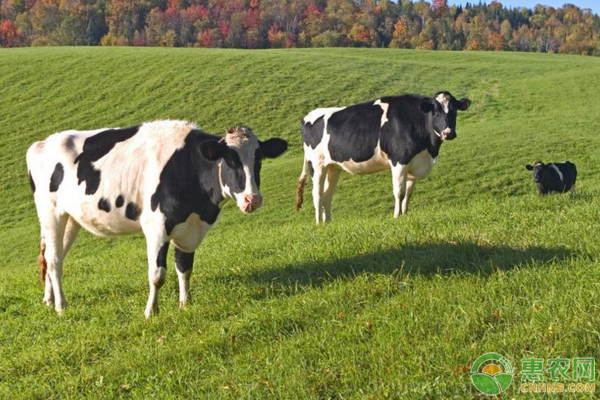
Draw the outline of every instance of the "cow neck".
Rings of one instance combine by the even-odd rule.
[[[427,127],[428,139],[428,147],[427,149],[433,158],[437,158],[441,146],[443,141],[441,138],[441,134],[439,134],[435,130],[433,126],[433,119],[430,113],[427,118],[427,122],[426,123]]]

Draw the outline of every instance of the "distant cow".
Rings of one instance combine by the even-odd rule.
[[[81,226],[98,236],[115,236],[143,232],[146,238],[149,272],[150,292],[145,314],[146,318],[158,311],[158,292],[165,280],[169,242],[174,245],[180,293],[180,306],[184,307],[187,300],[195,250],[216,220],[225,201],[232,198],[243,213],[250,213],[259,208],[263,200],[259,191],[261,159],[279,157],[287,148],[287,141],[275,138],[261,142],[249,127],[230,128],[224,137],[207,134],[192,123],[184,121],[158,121],[123,129],[102,129],[91,131],[69,131],[58,133],[32,145],[27,152],[27,164],[41,230],[40,268],[45,286],[44,304],[53,305],[59,314],[66,305],[61,283],[63,261]]]
[[[572,163],[568,161],[561,163],[555,163],[545,164],[541,161],[537,161],[532,165],[526,165],[526,169],[533,172],[534,180],[538,188],[540,197],[552,192],[564,193],[572,189],[576,182],[577,172],[576,166]]]
[[[394,218],[407,212],[408,203],[416,181],[427,177],[436,162],[442,141],[456,138],[456,118],[458,110],[467,110],[471,102],[467,99],[456,100],[449,92],[440,92],[431,97],[412,94],[383,98],[342,108],[320,108],[312,111],[302,120],[302,134],[304,145],[304,162],[297,193],[297,210],[302,206],[303,192],[309,169],[313,179],[313,199],[317,223],[330,221],[332,198],[342,170],[355,174],[368,174],[391,169],[395,201]]]

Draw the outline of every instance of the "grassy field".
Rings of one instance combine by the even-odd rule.
[[[468,372],[475,359],[488,351],[506,355],[516,372],[513,384],[501,398],[590,398],[594,395],[521,394],[521,358],[594,357],[600,362],[600,235],[600,141],[600,59],[556,55],[344,49],[262,51],[124,48],[0,49],[0,222],[4,240],[0,249],[0,399],[224,398],[239,399],[479,399]],[[266,204],[257,214],[246,216],[229,203],[196,255],[192,287],[193,304],[186,310],[178,310],[177,282],[171,255],[167,283],[161,291],[161,314],[147,322],[142,316],[148,292],[144,239],[140,236],[104,240],[82,232],[65,263],[64,289],[70,306],[62,318],[41,304],[43,291],[37,266],[39,232],[24,162],[27,146],[56,131],[128,125],[164,118],[192,120],[215,134],[238,122],[249,125],[263,138],[280,135],[291,142],[288,154],[263,166],[262,189]],[[332,224],[316,227],[310,198],[300,213],[294,211],[296,185],[302,162],[299,119],[314,107],[343,105],[407,91],[433,95],[439,89],[473,100],[472,108],[459,116],[457,140],[445,144],[431,176],[417,185],[408,215],[394,221],[390,173],[360,177],[344,175],[334,200]],[[536,160],[576,162],[579,173],[577,193],[538,199],[531,175],[523,166]]]

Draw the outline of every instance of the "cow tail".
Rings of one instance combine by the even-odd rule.
[[[301,174],[299,178],[299,181],[297,189],[296,206],[296,211],[299,211],[301,209],[303,201],[304,189],[307,179],[308,161],[305,156],[303,162],[303,168]]]
[[[41,275],[41,280],[44,285],[45,281],[47,270],[47,262],[45,258],[45,254],[46,246],[44,239],[42,237],[40,244],[40,253],[38,257],[38,261]]]

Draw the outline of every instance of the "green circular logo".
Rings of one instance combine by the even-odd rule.
[[[487,353],[478,358],[473,365],[471,371],[471,379],[475,387],[481,392],[486,395],[498,395],[507,389],[511,384],[513,376],[513,370],[509,361],[501,355],[496,353]]]

